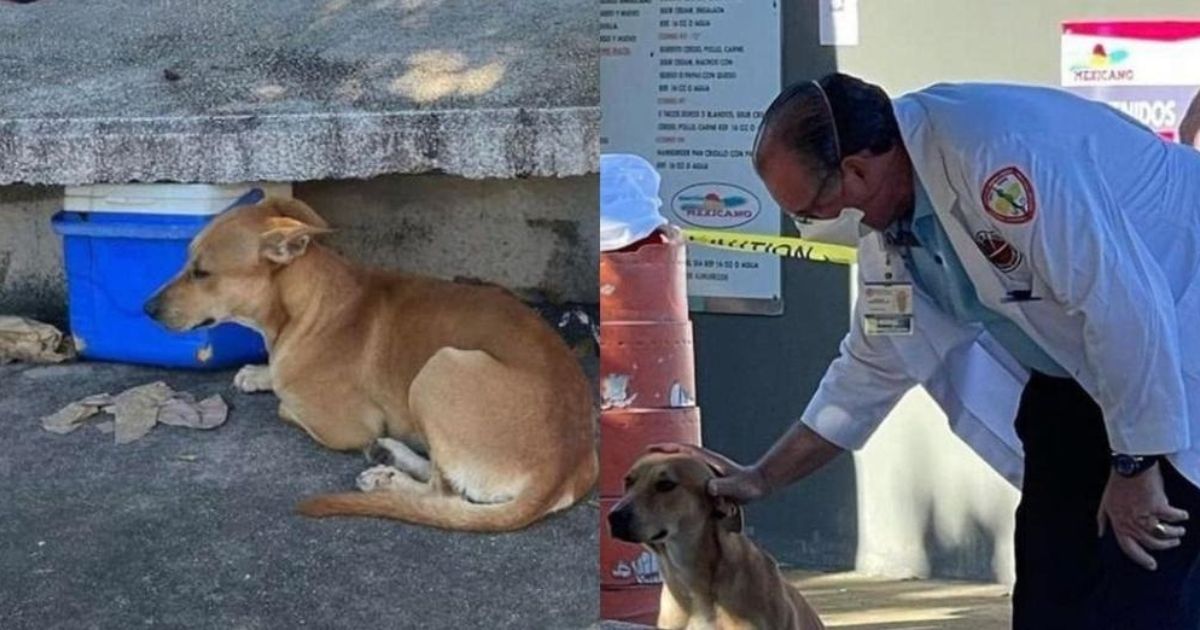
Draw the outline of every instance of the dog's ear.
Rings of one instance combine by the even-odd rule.
[[[714,515],[720,528],[725,531],[733,533],[742,533],[744,526],[744,518],[741,506],[726,497],[713,497]],[[706,462],[707,466],[718,477],[723,477],[725,473],[711,462]]]
[[[284,197],[268,197],[259,204],[270,206],[280,216],[292,219],[312,227],[328,229],[329,225],[316,211],[307,204],[297,199]]]
[[[288,264],[303,255],[306,251],[313,237],[331,231],[323,227],[315,227],[290,218],[272,220],[269,229],[260,236],[260,252],[263,258],[278,264]]]
[[[718,526],[724,531],[732,533],[742,533],[744,526],[744,517],[742,507],[726,497],[716,497],[713,499],[714,515],[717,520]]]

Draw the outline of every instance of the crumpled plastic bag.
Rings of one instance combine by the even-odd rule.
[[[223,424],[227,417],[228,407],[224,401],[218,394],[198,402],[189,392],[176,393],[174,398],[169,399],[160,407],[156,422],[164,424],[206,430],[214,428]]]
[[[75,349],[71,339],[53,326],[25,318],[10,316],[0,316],[0,364],[18,361],[33,363],[59,363],[74,359],[76,355]]]
[[[189,392],[177,392],[161,381],[127,389],[114,396],[106,393],[91,396],[71,403],[53,414],[42,418],[42,425],[45,430],[60,434],[71,433],[97,414],[110,414],[114,417],[111,431],[117,444],[129,443],[144,436],[158,423],[205,430],[215,428],[227,421],[228,407],[219,394],[197,402]],[[109,432],[108,423],[100,423],[101,432]]]
[[[102,410],[114,416],[115,426],[115,440],[117,444],[128,443],[139,439],[148,433],[157,422],[160,407],[170,399],[174,391],[163,382],[156,382],[127,390],[113,397],[112,405]]]
[[[88,397],[70,404],[53,414],[42,418],[41,422],[44,429],[55,433],[64,434],[72,432],[86,420],[112,404],[112,397],[106,393]]]

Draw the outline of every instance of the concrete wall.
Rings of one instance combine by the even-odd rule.
[[[544,292],[550,299],[589,303],[598,302],[598,176],[589,176],[555,179],[471,180],[448,176],[425,175],[421,176],[388,176],[362,181],[313,182],[296,185],[293,194],[311,204],[339,230],[329,242],[362,262],[445,277],[468,276],[493,281],[525,293]]]
[[[61,243],[50,227],[50,217],[62,207],[62,188],[56,187],[13,185],[0,187],[0,313],[22,315],[59,324],[65,320],[66,289],[64,280]]]
[[[442,175],[391,175],[371,179],[306,182],[296,184],[294,194],[311,204],[338,228],[328,242],[354,258],[372,264],[448,277],[466,276],[495,281],[529,295],[560,301],[591,303],[597,302],[596,268],[598,257],[598,177],[586,176],[555,179],[472,180]],[[0,313],[24,315],[60,324],[65,321],[66,293],[63,278],[60,241],[50,228],[50,217],[62,207],[61,187],[0,186]]]
[[[1200,17],[1200,5],[1193,0],[1042,0],[1035,2],[1008,0],[889,0],[885,2],[860,2],[860,45],[836,48],[839,69],[865,77],[893,93],[915,89],[936,81],[975,81],[998,80],[1059,85],[1059,41],[1062,21],[1081,19],[1195,19]]]

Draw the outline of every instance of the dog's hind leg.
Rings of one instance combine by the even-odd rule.
[[[278,410],[280,418],[301,428],[320,444],[334,450],[346,451],[355,450],[362,451],[368,448],[381,432],[382,421],[378,421],[378,427],[366,422],[337,421],[339,411],[351,417],[368,415],[360,411],[356,414],[354,409],[332,409],[323,415],[319,413],[321,408],[314,410],[306,408],[303,414],[297,409],[298,405],[292,401],[281,400]]]
[[[552,432],[558,428],[540,417],[555,394],[534,377],[503,364],[485,351],[442,347],[426,363],[411,383],[409,401],[417,425],[422,427],[434,467],[433,486],[443,481],[446,493],[461,496],[476,504],[518,503],[523,517],[531,522],[558,504],[569,505],[575,497],[564,498],[569,492],[559,464],[569,444],[560,444]]]
[[[431,462],[402,441],[384,437],[376,440],[368,450],[368,458],[375,463],[392,466],[419,481],[426,482],[430,480]]]
[[[365,492],[388,491],[415,491],[426,493],[433,491],[432,487],[428,484],[415,479],[405,472],[394,467],[385,465],[377,465],[363,471],[356,479],[356,487]]]

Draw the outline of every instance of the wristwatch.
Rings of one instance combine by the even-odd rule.
[[[1158,462],[1162,457],[1156,455],[1148,456],[1136,456],[1117,453],[1113,453],[1111,458],[1112,468],[1119,475],[1126,478],[1131,478],[1136,476],[1148,469]]]

